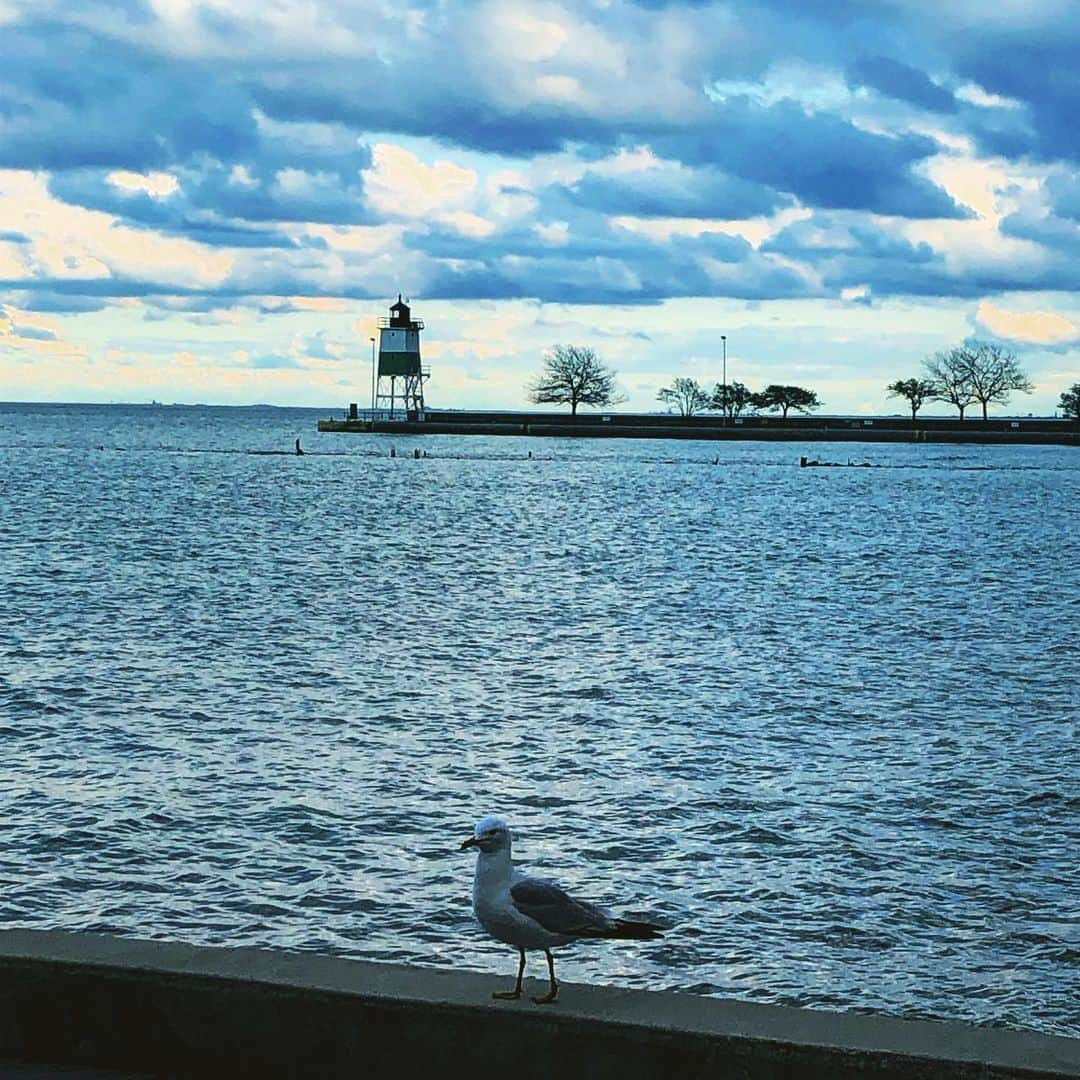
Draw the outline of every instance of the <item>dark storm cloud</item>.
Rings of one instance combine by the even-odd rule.
[[[559,184],[538,192],[539,208],[536,216],[547,222],[561,222],[565,228],[558,243],[550,241],[530,222],[481,238],[465,237],[447,228],[416,226],[408,235],[409,247],[435,258],[497,261],[505,258],[531,260],[538,263],[548,260],[585,264],[605,260],[624,263],[636,275],[654,278],[664,264],[677,264],[678,271],[698,279],[697,260],[704,259],[727,263],[743,263],[754,255],[753,247],[742,237],[717,231],[706,231],[696,237],[676,236],[665,242],[657,241],[642,232],[620,226],[601,210],[579,205],[571,193]]]
[[[742,238],[720,233],[708,233],[696,238],[676,238],[666,243],[651,242],[641,235],[613,228],[588,237],[572,236],[565,245],[545,244],[534,232],[523,230],[513,232],[492,240],[473,241],[456,233],[437,231],[424,235],[416,234],[410,237],[412,247],[436,258],[453,259],[505,258],[542,260],[546,259],[586,262],[592,260],[622,260],[635,267],[653,260],[677,259],[687,255],[698,255],[729,263],[742,262],[752,255],[754,249]]]
[[[586,166],[621,149],[650,147],[661,161],[639,172],[585,168],[578,181],[526,187],[537,208],[531,217],[493,220],[490,235],[470,239],[430,221],[407,231],[399,256],[428,281],[427,295],[648,303],[668,296],[721,295],[751,299],[808,294],[813,279],[827,292],[865,283],[875,294],[968,295],[987,287],[1023,288],[1071,277],[1061,261],[1027,272],[1006,265],[955,276],[940,253],[870,218],[959,219],[970,215],[926,175],[926,163],[963,138],[1003,158],[1074,163],[1080,156],[1080,85],[1072,58],[1080,52],[1080,20],[1074,13],[1007,25],[913,4],[866,5],[852,0],[707,3],[643,0],[574,13],[626,50],[626,71],[574,60],[585,90],[557,102],[529,90],[546,73],[561,74],[563,58],[536,61],[519,86],[508,86],[468,10],[432,3],[406,33],[406,11],[324,2],[317,9],[343,31],[321,51],[272,36],[259,16],[194,5],[183,43],[170,41],[147,0],[88,0],[79,6],[41,0],[4,26],[4,63],[0,73],[0,167],[46,171],[51,194],[70,204],[103,211],[132,226],[238,252],[227,284],[198,291],[122,277],[84,281],[8,282],[40,304],[102,304],[102,297],[205,293],[218,304],[253,295],[371,296],[364,257],[332,252],[338,270],[331,282],[327,240],[303,237],[302,224],[373,225],[382,220],[366,202],[363,173],[372,164],[368,143],[406,137],[431,138],[454,162],[479,152],[528,176],[535,156],[559,153]],[[766,216],[797,202],[816,215],[783,231],[755,252],[745,240],[716,232],[661,241],[612,225],[609,218],[741,218]],[[1063,180],[1048,187],[1052,213],[1019,212],[1004,220],[1000,231],[1039,243],[1053,256],[1072,249],[1071,221],[1080,220],[1080,192]],[[779,92],[722,96],[722,79],[759,88],[791,61],[871,93],[814,103]],[[154,196],[109,182],[111,170],[168,172],[179,183],[176,192]],[[665,44],[653,32],[666,18],[683,18],[679,67],[664,74]],[[1012,108],[975,106],[956,90],[967,81],[1019,104]],[[23,222],[0,240],[33,247]],[[543,242],[553,223],[566,223],[566,245]],[[480,197],[468,212],[489,213]]]
[[[973,33],[970,38],[958,43],[956,70],[960,75],[975,82],[993,94],[1019,102],[1025,108],[1022,117],[1006,115],[1007,125],[1003,131],[991,126],[975,129],[983,145],[993,152],[1015,156],[1026,155],[1045,161],[1080,161],[1080,128],[1075,121],[1080,110],[1080,79],[1075,58],[1080,54],[1080,17],[1075,10],[1050,24],[1004,30],[992,27]]]
[[[1072,172],[1050,175],[1044,186],[1048,206],[1023,205],[1002,220],[999,227],[1003,235],[1037,244],[1053,255],[1049,271],[1071,281],[1080,280],[1080,206],[1080,181]],[[1075,284],[1062,284],[1061,288],[1076,288]]]
[[[1080,180],[1074,173],[1065,175],[1059,174],[1049,177],[1045,185],[1052,211],[1058,216],[1067,218],[1075,222],[1080,222]]]
[[[688,188],[633,193],[632,181],[586,182],[598,196],[605,190],[624,208],[611,211],[626,214],[635,198],[653,214],[665,214],[664,201],[672,203],[674,216],[700,216],[701,205],[716,200],[775,207],[790,193],[811,206],[861,209],[907,217],[959,217],[965,214],[941,189],[911,172],[912,167],[941,149],[932,139],[914,134],[890,138],[860,129],[839,116],[807,112],[791,100],[767,106],[736,98],[688,120],[584,115],[572,109],[507,110],[490,101],[479,101],[442,92],[437,81],[400,99],[366,94],[352,75],[347,94],[337,75],[325,75],[323,85],[299,80],[251,87],[252,96],[269,116],[286,121],[344,122],[358,127],[432,137],[467,149],[528,156],[574,147],[596,157],[621,145],[650,144],[664,157],[691,166],[715,167],[730,175],[725,180],[705,170],[699,174],[700,193]]]
[[[777,254],[812,265],[817,269],[827,294],[837,294],[845,288],[868,287],[873,298],[898,294],[926,296],[979,296],[991,283],[997,289],[1007,276],[993,270],[983,276],[967,275],[960,277],[949,272],[944,255],[926,243],[913,243],[895,231],[886,231],[861,221],[857,215],[818,214],[809,219],[796,222],[762,245],[762,252]]]
[[[873,297],[900,295],[974,298],[995,292],[1019,289],[1036,290],[1075,289],[1080,282],[1080,275],[1073,260],[1060,259],[1020,269],[1005,262],[974,268],[961,276],[949,270],[944,254],[925,243],[912,244],[904,236],[865,225],[851,215],[838,216],[824,214],[792,225],[761,246],[763,251],[812,264],[820,275],[826,295],[834,295],[849,287],[868,287]],[[1023,228],[1012,218],[1006,235],[1024,236]],[[1080,250],[1079,236],[1074,250]]]
[[[632,0],[635,6],[651,10],[660,10],[676,8],[702,8],[715,4],[716,0]]]
[[[789,258],[811,261],[822,256],[851,255],[856,253],[864,259],[922,265],[939,258],[930,245],[925,243],[913,244],[905,238],[861,222],[851,214],[846,221],[829,214],[818,214],[809,219],[798,221],[780,231],[776,236],[762,244],[762,250],[783,255]]]
[[[371,159],[366,151],[349,162],[353,175],[343,172],[310,172],[294,167],[276,169],[260,164],[243,166],[245,171],[239,179],[226,164],[203,160],[198,168],[181,168],[170,174],[179,182],[176,192],[156,196],[109,180],[110,170],[68,170],[52,174],[49,181],[50,192],[65,202],[113,214],[129,223],[211,244],[246,247],[293,247],[295,242],[271,226],[278,222],[307,222],[340,225],[368,223],[372,218],[365,209],[359,169]]]
[[[568,196],[572,201],[610,214],[643,217],[677,217],[739,219],[768,215],[792,202],[791,197],[764,185],[726,175],[714,169],[674,170],[666,165],[611,177],[590,173],[568,190]]]
[[[1073,219],[1052,214],[1016,212],[1005,217],[1000,224],[1002,234],[1009,237],[1029,241],[1073,259],[1080,257],[1080,225]]]
[[[740,3],[740,8],[752,10],[759,7],[773,10],[784,15],[802,20],[829,23],[846,23],[867,17],[868,12],[865,0],[816,0],[812,3],[807,3],[803,0],[755,0],[755,3]],[[893,4],[886,1],[875,6],[874,17],[880,20],[887,20],[895,9]]]
[[[13,294],[15,306],[23,310],[45,313],[67,314],[93,312],[101,310],[108,306],[107,301],[102,298],[60,294],[43,291],[22,294],[18,293]]]
[[[483,289],[493,289],[498,297],[535,297],[549,303],[657,303],[668,297],[722,294],[748,299],[776,296],[792,297],[808,295],[807,281],[797,273],[758,255],[744,239],[712,231],[696,237],[675,237],[663,243],[608,225],[598,216],[590,220],[594,231],[584,232],[584,221],[577,221],[563,246],[546,245],[537,235],[523,230],[492,242],[470,242],[443,233],[415,238],[415,243],[436,257],[455,251],[462,262],[442,261],[432,283],[425,287],[425,296],[470,298],[484,295]]]
[[[96,299],[127,298],[141,298],[149,296],[162,296],[185,295],[204,296],[206,290],[124,276],[112,276],[96,278],[58,278],[40,277],[32,279],[0,279],[0,290],[20,292],[30,298],[25,306],[32,307],[37,295],[48,297],[46,303],[60,304],[66,296],[78,304]],[[216,295],[235,295],[222,290],[216,290]]]
[[[255,152],[259,139],[248,96],[212,64],[192,61],[174,63],[145,49],[84,29],[50,22],[5,26],[3,79],[7,121],[0,145],[0,167],[60,170],[92,166],[135,169],[160,168],[202,153],[221,158]]]
[[[543,302],[575,304],[653,304],[670,295],[702,295],[706,284],[698,274],[686,285],[695,284],[698,289],[673,294],[666,290],[658,291],[652,283],[638,284],[628,266],[619,262],[583,264],[556,255],[540,260],[520,261],[512,267],[498,264],[472,267],[443,266],[425,288],[425,295],[431,299],[536,298]]]
[[[368,77],[353,70],[308,73],[294,78],[275,78],[272,83],[253,81],[249,84],[253,101],[267,115],[281,121],[298,122],[342,123],[361,131],[373,130],[436,139],[466,149],[512,156],[527,156],[555,152],[578,142],[605,149],[616,145],[620,128],[604,118],[581,115],[571,110],[543,108],[515,109],[492,101],[457,95],[435,79],[409,85],[405,94],[387,94],[385,77],[377,84],[367,85]],[[657,124],[643,126],[656,131]]]
[[[852,209],[912,218],[958,218],[968,216],[942,189],[912,172],[912,167],[940,150],[932,139],[920,135],[884,136],[863,130],[838,116],[822,113],[809,114],[791,100],[769,106],[760,105],[745,98],[736,98],[717,108],[716,125],[657,138],[656,145],[663,155],[694,165],[715,165],[745,178],[794,194],[806,205],[830,209]]]
[[[849,85],[869,87],[886,96],[935,112],[951,113],[957,109],[957,103],[952,93],[937,84],[924,72],[887,56],[860,57],[848,67],[846,74]]]

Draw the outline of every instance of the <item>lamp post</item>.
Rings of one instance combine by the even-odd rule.
[[[721,335],[722,345],[722,353],[723,357],[722,364],[723,404],[724,406],[724,424],[726,425],[730,412],[730,404],[728,396],[726,373],[726,335]]]
[[[372,421],[374,422],[376,382],[376,358],[375,347],[376,339],[373,337],[370,338],[372,354],[372,379],[371,402]]]

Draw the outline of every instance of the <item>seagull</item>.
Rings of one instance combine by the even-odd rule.
[[[543,950],[547,959],[551,987],[546,995],[531,999],[538,1004],[555,1003],[558,991],[551,948],[580,938],[650,940],[662,937],[661,928],[651,923],[613,918],[597,905],[574,899],[552,882],[525,874],[513,866],[511,859],[511,833],[506,823],[494,816],[487,816],[475,824],[473,836],[463,842],[460,850],[479,849],[473,887],[473,910],[482,927],[495,939],[517,947],[520,957],[516,983],[512,991],[492,993],[494,999],[517,1000],[522,997],[522,981],[526,963],[526,950]]]

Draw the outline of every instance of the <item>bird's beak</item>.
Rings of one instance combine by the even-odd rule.
[[[478,845],[479,841],[475,837],[471,837],[462,843],[459,850],[464,851],[470,848]]]

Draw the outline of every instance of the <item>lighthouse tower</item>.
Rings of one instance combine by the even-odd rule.
[[[424,326],[423,321],[413,318],[408,304],[404,302],[399,294],[397,302],[390,307],[390,316],[378,319],[379,343],[375,408],[388,410],[390,419],[395,419],[395,408],[404,413],[403,419],[424,420],[423,384],[430,377],[430,369],[421,367],[420,332]]]

